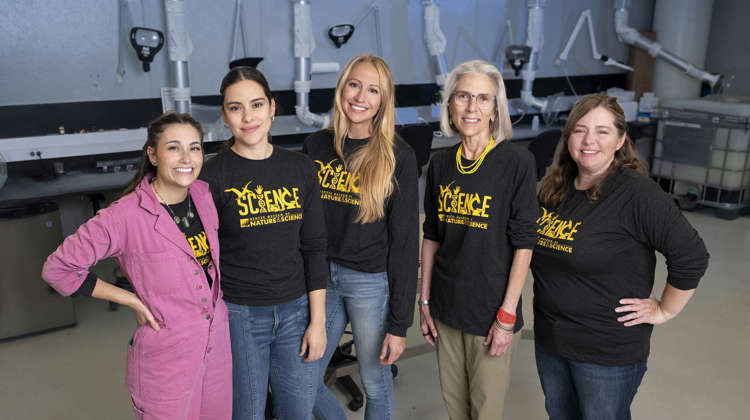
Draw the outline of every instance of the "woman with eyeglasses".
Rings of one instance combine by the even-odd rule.
[[[534,158],[528,150],[511,144],[512,131],[503,79],[497,68],[484,61],[475,60],[460,64],[449,75],[444,86],[440,129],[448,136],[459,135],[460,143],[433,156],[428,170],[424,203],[425,215],[422,251],[422,282],[420,299],[420,326],[425,339],[436,347],[442,394],[450,419],[501,419],[510,376],[511,343],[515,334],[523,325],[520,297],[536,240],[537,205]]]

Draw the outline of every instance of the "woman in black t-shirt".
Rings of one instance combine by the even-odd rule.
[[[407,330],[413,319],[418,257],[418,201],[416,160],[413,150],[394,131],[395,109],[393,76],[383,58],[364,53],[352,59],[340,74],[334,94],[333,120],[330,127],[312,134],[305,141],[304,150],[318,165],[317,180],[320,184],[325,211],[330,275],[327,292],[327,328],[329,343],[322,363],[327,365],[343,334],[345,326],[351,322],[360,372],[366,393],[365,419],[389,420],[393,418],[394,406],[393,382],[390,365],[398,359],[404,350]],[[319,420],[345,420],[346,416],[337,399],[320,380],[314,416]]]
[[[325,322],[325,291],[327,272],[325,257],[326,239],[320,194],[311,160],[302,154],[275,147],[270,143],[269,132],[274,117],[275,103],[268,84],[261,72],[252,67],[235,67],[224,77],[220,90],[224,100],[220,113],[233,135],[220,153],[205,165],[200,177],[209,182],[219,216],[222,286],[229,313],[230,338],[236,362],[233,366],[233,419],[263,420],[269,381],[273,396],[274,413],[277,419],[298,420],[311,419],[318,371],[316,361],[322,357],[326,345]]]
[[[550,173],[543,179],[539,195],[542,212],[537,222],[539,236],[531,266],[534,277],[534,321],[537,367],[545,397],[547,412],[551,418],[630,419],[630,405],[645,373],[653,325],[664,323],[678,314],[690,299],[708,264],[708,254],[702,240],[669,197],[649,178],[627,135],[624,112],[614,98],[603,93],[583,97],[571,110]],[[665,255],[668,269],[667,282],[660,301],[653,297],[655,250]]]
[[[503,79],[497,68],[487,62],[476,60],[460,64],[448,75],[443,94],[441,129],[447,136],[458,135],[462,142],[432,157],[426,180],[424,236],[422,248],[422,284],[419,302],[422,332],[429,343],[436,345],[442,392],[451,419],[502,419],[504,400],[510,377],[510,353],[513,336],[522,326],[520,298],[536,238],[535,220],[537,216],[535,169],[533,157],[529,151],[511,144],[512,131]]]

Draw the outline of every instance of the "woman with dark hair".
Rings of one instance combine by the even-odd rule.
[[[395,133],[394,81],[389,68],[382,58],[363,53],[352,59],[340,74],[334,94],[333,119],[329,128],[314,133],[306,139],[303,149],[318,165],[317,178],[325,208],[328,243],[327,255],[330,273],[327,292],[328,347],[321,367],[325,369],[343,334],[345,326],[351,321],[359,368],[366,395],[365,419],[392,419],[394,410],[393,381],[390,365],[398,359],[404,350],[406,330],[412,324],[418,260],[418,199],[416,158],[410,146]],[[345,414],[335,396],[320,382],[314,416],[319,420],[346,419]]]
[[[537,367],[545,397],[545,406],[551,419],[631,419],[630,406],[645,373],[653,325],[662,324],[678,314],[692,296],[707,267],[709,256],[702,240],[669,197],[650,179],[627,134],[624,112],[613,97],[603,93],[584,96],[570,111],[551,171],[542,181],[538,197],[543,211],[537,220],[539,236],[531,266],[534,279],[534,322]],[[668,275],[660,301],[653,297],[655,250],[665,255]]]
[[[127,349],[127,382],[137,419],[231,419],[231,357],[226,305],[222,299],[219,270],[218,218],[207,184],[196,180],[203,162],[202,131],[201,124],[187,114],[167,113],[149,123],[147,140],[143,147],[143,159],[137,175],[123,192],[121,198],[99,212],[64,241],[45,263],[41,277],[63,295],[86,295],[114,302],[133,308],[139,326]],[[96,278],[88,269],[100,259],[115,257],[136,293],[129,292]]]
[[[436,347],[442,394],[450,418],[454,420],[502,419],[505,396],[509,386],[513,335],[523,327],[521,296],[536,238],[535,220],[537,215],[535,164],[530,151],[509,142],[513,134],[503,78],[499,70],[487,61],[473,60],[458,65],[447,77],[442,96],[441,129],[446,135],[460,137],[460,143],[433,156],[428,170],[424,201],[425,215],[422,251],[422,282],[420,304],[420,326],[426,340]]]
[[[276,104],[264,75],[253,67],[236,67],[229,71],[221,83],[220,92],[223,97],[222,118],[234,136],[225,143],[224,150],[206,164],[200,177],[209,182],[220,220],[219,237],[221,241],[222,286],[229,311],[232,350],[236,361],[233,368],[233,419],[264,419],[269,380],[273,397],[273,412],[278,420],[303,420],[312,418],[317,367],[314,362],[322,357],[326,344],[325,323],[326,241],[323,211],[312,161],[304,155],[271,145],[269,132],[274,116]]]

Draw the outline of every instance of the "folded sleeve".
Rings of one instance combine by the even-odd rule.
[[[303,259],[307,292],[327,288],[328,271],[326,255],[327,243],[327,234],[325,226],[325,220],[319,186],[314,169],[314,163],[305,155],[306,168],[303,172],[306,179],[306,187],[303,220],[300,235],[300,249]]]
[[[89,268],[102,259],[119,256],[121,252],[122,235],[119,221],[113,214],[111,207],[102,210],[84,224],[73,234],[66,238],[60,246],[47,258],[42,271],[42,279],[62,295],[68,296],[78,291],[83,286],[90,274]],[[80,292],[85,294],[85,289]],[[93,288],[89,282],[89,287]]]
[[[539,209],[536,193],[536,169],[534,159],[530,152],[525,150],[519,155],[518,166],[515,178],[515,186],[511,202],[511,211],[506,232],[514,249],[533,249],[537,240],[537,220]]]
[[[414,306],[415,302],[419,253],[418,225],[419,221],[418,198],[418,177],[416,165],[416,158],[412,149],[407,146],[399,156],[395,175],[396,179],[396,186],[389,200],[387,217],[388,237],[388,260],[387,264],[390,294],[389,299],[390,309],[389,322],[387,331],[393,335],[404,337],[408,328],[413,323]]]
[[[634,192],[633,219],[635,223],[634,231],[640,241],[646,243],[665,256],[667,268],[667,282],[678,289],[685,290],[695,289],[708,266],[709,255],[704,242],[697,232],[687,220],[669,195],[663,192],[652,180],[648,179],[639,183]]]

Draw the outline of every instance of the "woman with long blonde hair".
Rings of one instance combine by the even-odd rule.
[[[327,254],[330,272],[326,302],[328,346],[321,366],[324,370],[338,344],[347,323],[351,322],[360,370],[367,398],[365,419],[391,419],[393,415],[393,385],[390,365],[399,358],[405,347],[405,334],[412,321],[416,285],[418,254],[418,202],[416,158],[413,151],[395,132],[394,82],[389,68],[382,58],[366,53],[352,59],[342,72],[336,85],[332,123],[328,128],[315,133],[306,139],[303,150],[318,164],[318,175],[325,212],[328,241]],[[314,414],[317,420],[346,419],[345,415],[334,395],[320,382]]]

